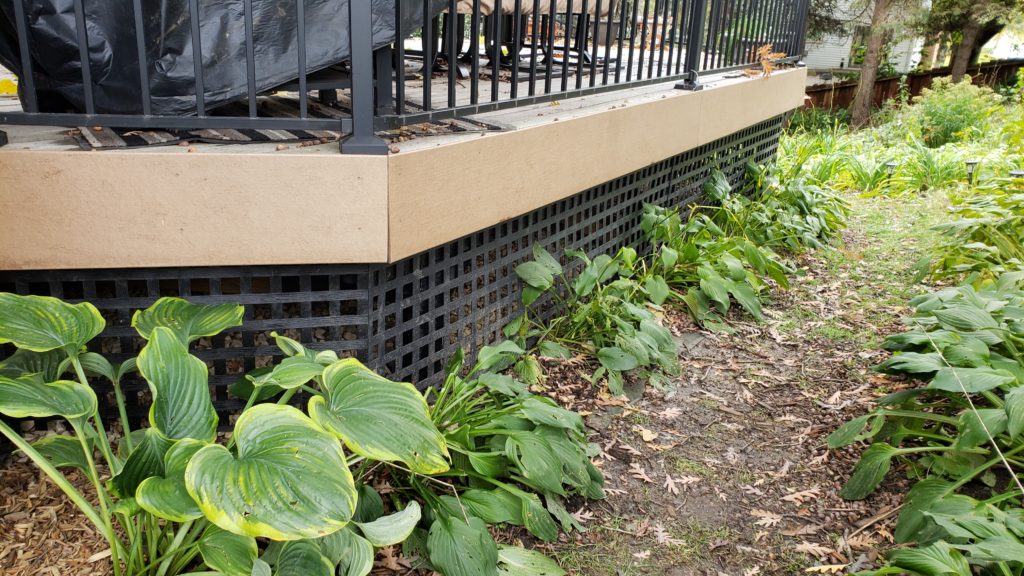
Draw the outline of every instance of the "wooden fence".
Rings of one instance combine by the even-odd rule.
[[[830,109],[847,108],[852,104],[857,86],[856,79],[840,83],[810,86],[806,89],[807,99],[804,107]],[[986,63],[969,67],[967,72],[972,78],[974,83],[980,85],[995,86],[1011,80],[1016,72],[1024,66],[1024,59],[1013,59]],[[949,76],[951,71],[948,66],[927,71],[907,74],[907,83],[912,96],[919,95],[923,88],[929,87],[935,77]],[[877,80],[874,87],[873,102],[874,106],[880,106],[886,101],[896,97],[899,89],[900,75]]]

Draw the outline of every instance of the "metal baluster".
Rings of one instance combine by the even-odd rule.
[[[375,116],[373,64],[374,60],[372,32],[372,10],[369,2],[351,1],[349,5],[349,15],[351,70],[352,133],[340,143],[341,152],[346,153],[377,155],[385,155],[389,152],[387,143],[376,136],[374,129]]]

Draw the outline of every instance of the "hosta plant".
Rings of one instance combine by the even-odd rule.
[[[965,279],[970,282],[986,282],[1003,273],[1024,269],[1024,186],[1006,181],[994,188],[953,198],[954,205],[951,209],[954,219],[935,228],[941,235],[940,241],[932,248],[930,257],[922,263],[922,271],[940,279]]]
[[[523,281],[522,299],[527,310],[505,328],[506,335],[524,346],[534,346],[537,355],[554,358],[571,358],[575,353],[596,357],[600,365],[591,376],[594,383],[607,379],[608,390],[617,395],[623,394],[624,374],[632,373],[644,378],[658,380],[662,372],[674,374],[678,368],[674,339],[660,321],[660,306],[668,296],[668,286],[661,276],[648,274],[645,265],[631,248],[623,248],[613,256],[602,254],[592,259],[582,252],[572,250],[566,254],[576,261],[567,271],[556,258],[535,242],[533,249],[535,258],[516,267],[515,272]],[[531,384],[539,378],[540,366],[532,352],[517,363],[517,371]]]
[[[926,382],[923,387],[897,392],[880,400],[877,409],[844,425],[828,437],[831,448],[865,440],[871,441],[840,494],[849,499],[862,499],[874,491],[897,461],[906,462],[917,482],[908,495],[893,535],[899,543],[916,543],[918,548],[897,550],[889,558],[891,565],[874,574],[970,575],[980,568],[982,574],[1021,574],[1024,569],[1024,509],[1021,505],[1024,461],[1024,273],[1005,274],[977,289],[969,285],[922,295],[911,302],[918,312],[908,321],[913,330],[890,337],[885,345],[895,354],[879,367],[884,371],[911,375]]]
[[[424,555],[443,576],[497,575],[500,569],[528,576],[562,574],[556,564],[537,552],[495,545],[485,525],[501,522],[518,523],[548,541],[558,535],[548,510],[570,527],[559,498],[572,493],[601,498],[601,476],[592,465],[579,416],[512,386],[505,397],[481,383],[503,381],[498,375],[481,373],[489,352],[483,351],[473,379],[464,381],[451,374],[432,407],[412,385],[388,381],[353,359],[340,359],[331,351],[315,352],[290,339],[272,334],[286,358],[275,366],[259,369],[230,389],[248,401],[225,440],[209,394],[206,364],[190,353],[189,343],[241,324],[242,307],[231,305],[203,306],[168,297],[135,314],[132,324],[146,343],[137,358],[118,366],[83,348],[104,329],[104,320],[90,303],[71,305],[54,298],[0,294],[0,343],[12,343],[18,350],[0,365],[0,413],[17,418],[65,417],[75,435],[49,436],[31,444],[2,422],[0,431],[62,488],[109,543],[115,574],[168,576],[186,573],[230,576],[310,574],[360,576],[372,571],[375,547],[399,545],[412,534],[425,543]],[[135,368],[148,383],[153,398],[147,426],[133,431],[125,414],[119,379]],[[111,379],[125,432],[114,450],[107,437],[88,375]],[[476,498],[490,505],[520,503],[510,518],[478,513],[473,518],[463,504]],[[61,472],[76,467],[91,480],[96,507]],[[310,396],[305,411],[291,405],[300,389]],[[458,481],[462,489],[438,494],[422,487],[453,486]],[[490,355],[492,366],[508,349],[500,347]],[[389,478],[396,489],[376,491],[372,484],[386,486]]]
[[[564,509],[563,498],[576,495],[591,499],[603,498],[603,476],[591,462],[597,447],[588,444],[580,415],[528,391],[526,384],[498,371],[513,365],[524,351],[511,341],[480,349],[475,365],[466,371],[461,349],[448,364],[443,385],[427,391],[429,422],[419,416],[391,420],[382,415],[343,414],[327,428],[351,426],[359,418],[369,418],[385,434],[402,435],[400,428],[410,426],[439,431],[447,458],[438,458],[417,468],[400,461],[383,467],[379,461],[392,461],[396,455],[381,453],[360,463],[353,473],[361,495],[356,520],[369,510],[379,515],[385,496],[402,501],[423,501],[423,516],[411,524],[411,536],[402,546],[418,567],[433,570],[448,576],[482,576],[504,574],[528,576],[558,576],[565,573],[540,553],[497,544],[488,530],[489,525],[507,524],[521,526],[539,539],[553,542],[561,529],[581,528]],[[278,335],[278,344],[289,356],[280,366],[317,357],[317,353]],[[274,372],[248,376],[251,381],[276,388]],[[354,391],[327,384],[336,399]],[[311,415],[332,402],[310,401]],[[392,383],[377,375],[362,375],[385,386]],[[428,454],[437,441],[431,440],[421,453]],[[350,383],[353,374],[341,379]]]

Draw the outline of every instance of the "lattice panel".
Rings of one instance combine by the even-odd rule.
[[[765,163],[774,159],[783,117],[777,117],[705,146],[665,160],[508,221],[371,272],[370,284],[372,309],[370,351],[376,370],[389,377],[426,386],[436,383],[446,362],[460,345],[471,352],[498,339],[503,326],[520,312],[519,282],[514,273],[515,266],[531,257],[532,242],[540,242],[555,255],[563,254],[566,249],[582,249],[589,254],[612,253],[625,244],[639,248],[642,241],[640,222],[643,204],[686,206],[701,198],[700,188],[717,166],[736,184],[743,178],[746,162]]]
[[[201,339],[192,345],[193,353],[205,361],[210,369],[210,390],[223,425],[228,422],[227,416],[242,407],[245,401],[228,395],[227,387],[246,372],[268,364],[281,356],[270,335],[273,330],[294,338],[315,349],[332,349],[344,356],[356,356],[365,360],[368,336],[367,266],[288,266],[278,267],[184,268],[0,272],[0,291],[53,296],[72,302],[87,300],[95,305],[107,321],[107,329],[91,344],[93,351],[101,352],[117,363],[136,354],[145,343],[130,326],[135,310],[147,307],[161,296],[179,296],[200,304],[237,303],[246,305],[243,327],[214,337]],[[145,417],[151,399],[147,384],[136,376],[122,383],[131,419],[138,421]],[[111,385],[101,378],[91,382],[96,387],[106,419],[117,416]]]

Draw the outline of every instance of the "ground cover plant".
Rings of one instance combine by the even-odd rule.
[[[902,177],[889,193],[946,188],[950,202],[949,221],[933,228],[939,236],[919,265],[919,278],[948,284],[909,300],[915,314],[906,319],[908,331],[889,336],[883,346],[894,354],[876,369],[922,382],[878,399],[876,408],[838,428],[827,440],[830,447],[839,448],[863,441],[870,442],[840,494],[850,500],[862,500],[878,488],[897,465],[912,481],[893,533],[896,543],[904,545],[891,551],[884,566],[858,574],[969,575],[973,574],[1014,575],[1024,574],[1024,492],[1021,454],[1024,450],[1024,277],[1020,267],[1023,208],[1019,185],[999,173],[1019,162],[1019,150],[1005,146],[1005,130],[987,125],[988,117],[1020,113],[1014,102],[1006,110],[995,107],[993,94],[977,88],[940,82],[934,92],[926,92],[913,109],[903,112],[920,122],[923,138],[903,146],[912,152]],[[990,149],[982,162],[990,171],[969,184],[954,164],[973,158],[980,148],[970,142],[981,138]],[[962,118],[971,118],[968,125],[958,124]]]
[[[114,574],[170,576],[190,572],[228,576],[258,574],[368,574],[373,568],[374,548],[398,545],[413,535],[425,564],[448,576],[495,575],[514,566],[518,574],[559,574],[559,568],[540,553],[495,544],[485,525],[506,522],[523,525],[546,541],[559,533],[549,509],[569,528],[557,498],[572,493],[601,498],[602,477],[588,460],[589,449],[577,415],[531,394],[509,378],[488,378],[485,369],[519,350],[512,344],[482,352],[472,381],[457,377],[462,361],[456,362],[432,408],[416,388],[380,377],[354,359],[340,359],[332,351],[315,352],[286,337],[274,335],[286,359],[250,375],[232,390],[248,399],[227,440],[218,434],[218,418],[209,395],[207,366],[189,352],[190,343],[242,323],[241,305],[199,306],[177,298],[164,298],[133,316],[132,325],[146,343],[136,359],[117,366],[83,347],[103,330],[105,321],[90,303],[72,305],[53,298],[0,294],[0,343],[12,343],[18,350],[0,365],[0,413],[17,418],[65,417],[74,435],[51,435],[31,444],[1,421],[0,430],[71,499],[108,543]],[[136,369],[148,383],[153,398],[148,427],[133,430],[125,414],[120,378]],[[99,415],[97,398],[86,377],[89,373],[112,381],[124,431],[115,451]],[[374,470],[389,471],[397,486],[386,502],[371,485]],[[81,470],[91,481],[95,505],[60,472],[69,468]],[[305,412],[289,404],[300,389],[310,396]],[[438,496],[434,484],[452,492]],[[545,509],[534,489],[547,497]]]
[[[519,362],[516,369],[531,384],[541,379],[541,368],[534,356],[566,359],[578,354],[596,358],[599,365],[590,376],[593,383],[606,381],[611,394],[622,395],[626,372],[661,386],[665,376],[677,374],[676,348],[671,335],[659,320],[666,302],[680,302],[698,324],[713,331],[730,332],[726,317],[734,302],[755,319],[761,320],[761,295],[772,282],[786,288],[791,271],[780,253],[792,255],[827,244],[843,228],[849,207],[835,194],[799,178],[783,182],[777,173],[750,166],[744,185],[735,192],[723,172],[715,170],[702,188],[708,204],[688,206],[685,218],[679,210],[645,205],[641,226],[650,253],[639,257],[633,248],[623,248],[615,256],[599,255],[592,260],[582,252],[566,253],[576,264],[564,269],[560,261],[535,243],[534,259],[515,267],[523,283],[524,314],[506,327],[506,333],[524,347],[533,346],[536,351]]]

